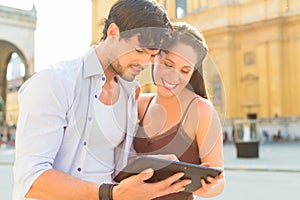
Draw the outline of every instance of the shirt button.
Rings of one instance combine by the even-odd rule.
[[[101,79],[103,80],[101,81],[103,81],[107,80],[106,79],[103,75]]]
[[[94,97],[97,99],[98,97],[96,93]]]
[[[85,140],[83,144],[85,147],[87,144],[87,142]]]
[[[77,168],[77,171],[80,172],[81,170],[81,168]]]
[[[91,121],[92,119],[92,117],[88,117],[88,121]]]

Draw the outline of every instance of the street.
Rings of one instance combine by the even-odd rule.
[[[0,164],[0,199],[3,200],[12,200],[13,181],[12,165],[6,165]]]
[[[294,200],[300,200],[300,193],[299,189],[300,183],[300,173],[282,172],[276,172],[254,171],[236,171],[226,170],[226,183],[224,192],[218,197],[210,198],[213,200],[281,200],[285,199]],[[195,198],[198,200],[201,198]]]
[[[290,172],[278,172],[244,171],[235,171],[227,170],[226,173],[226,184],[224,192],[218,197],[210,198],[213,200],[269,200],[281,200],[285,199],[294,200],[300,200],[300,192],[299,188],[300,184],[300,173]],[[2,165],[0,168],[0,175],[1,179],[0,184],[0,188],[1,200],[12,200],[12,188],[13,184],[12,175],[12,166],[8,165]],[[196,197],[195,199],[197,200],[201,199]]]
[[[295,200],[300,200],[300,192],[299,188],[300,184],[300,161],[299,157],[300,153],[300,142],[285,143],[260,145],[260,154],[259,158],[242,159],[236,157],[236,150],[233,144],[228,144],[224,145],[224,161],[226,177],[226,183],[224,192],[220,196],[209,199],[216,200],[280,200],[284,199]],[[12,194],[13,180],[12,171],[12,165],[14,157],[14,150],[0,148],[0,200],[12,200]],[[197,196],[195,200],[201,200]]]

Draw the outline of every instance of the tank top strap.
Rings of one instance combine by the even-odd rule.
[[[141,126],[143,123],[144,118],[148,109],[150,105],[150,104],[155,96],[154,94],[150,99],[148,103],[144,113],[140,121]]]
[[[192,103],[195,99],[199,98],[199,96],[196,96],[192,98],[187,107],[184,113],[180,122],[180,124],[179,128],[182,127],[182,126],[184,123],[186,119],[189,109],[190,108]]]

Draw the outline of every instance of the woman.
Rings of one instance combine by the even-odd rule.
[[[134,140],[134,148],[138,154],[175,154],[180,161],[217,168],[223,170],[222,129],[216,111],[209,100],[202,74],[202,63],[207,53],[207,47],[203,37],[195,28],[188,24],[184,23],[175,23],[172,40],[163,44],[164,51],[157,57],[152,72],[153,80],[157,86],[157,90],[156,94],[141,96],[138,103],[138,116],[140,121],[136,136]],[[224,172],[216,178],[209,177],[210,183],[206,183],[201,179],[202,187],[191,193],[182,192],[165,196],[157,199],[193,199],[193,194],[203,197],[210,197],[218,195],[223,191],[224,185]]]

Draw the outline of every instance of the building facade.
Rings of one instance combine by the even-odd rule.
[[[209,61],[205,69],[208,73],[207,82],[213,103],[217,108],[220,115],[224,115],[224,127],[231,127],[235,119],[253,119],[260,120],[261,127],[275,132],[279,129],[284,129],[284,131],[299,135],[296,130],[300,123],[300,92],[300,37],[300,0],[294,0],[169,0],[158,0],[166,9],[172,21],[186,21],[200,30],[204,35],[209,48]],[[111,6],[117,0],[92,0],[93,42],[97,43],[101,34],[101,25]],[[149,70],[139,78],[145,87],[143,91],[153,91]]]
[[[210,50],[209,54],[219,70],[223,89],[219,90],[211,89],[212,92],[217,91],[221,92],[220,96],[225,106],[225,118],[224,128],[231,132],[236,119],[256,119],[261,133],[265,131],[274,136],[282,131],[285,138],[299,138],[300,118],[300,93],[300,58],[296,55],[300,55],[300,1],[296,0],[199,0],[192,1],[182,0],[166,0],[167,9],[172,19],[185,21],[193,25],[203,32]],[[207,81],[214,82],[214,78]],[[219,84],[213,83],[213,87]]]
[[[224,1],[218,0],[202,1],[172,1],[175,2],[186,2],[186,6],[184,11],[185,15],[181,19],[192,24],[204,33],[206,39],[210,50],[210,54],[217,65],[220,72],[224,88],[225,94],[221,95],[225,98],[226,106],[226,117],[231,118],[248,118],[252,119],[299,116],[300,114],[299,94],[300,80],[299,70],[300,60],[296,55],[300,55],[300,2],[296,0],[230,0]],[[173,13],[174,18],[176,13]]]
[[[287,132],[296,132],[300,123],[300,87],[300,30],[300,0],[156,0],[165,7],[172,21],[186,21],[200,30],[205,36],[209,49],[209,55],[205,67],[207,83],[212,100],[227,127],[232,126],[232,121],[238,119],[259,119],[262,126],[269,130],[275,125],[273,132],[279,129],[287,130]],[[16,88],[33,73],[34,39],[34,32],[36,24],[36,10],[24,11],[5,7],[1,7],[1,27],[0,42],[1,48],[0,57],[1,66],[0,93],[5,102],[11,102],[4,105],[6,120],[17,120]],[[108,14],[110,8],[117,0],[92,0],[92,44],[98,44],[101,36],[103,20]],[[13,52],[18,54],[26,68],[24,78],[7,81],[7,67]],[[150,73],[150,67],[138,77],[143,86],[141,91],[148,92],[154,92],[155,88],[152,83]],[[25,41],[17,35],[24,30],[26,35],[30,35],[29,39]]]
[[[22,83],[34,73],[34,33],[36,26],[36,20],[37,20],[35,7],[33,6],[31,10],[23,10],[0,5],[0,99],[2,99],[3,103],[0,110],[0,126],[4,124],[16,124],[18,115],[18,111],[17,92]]]

